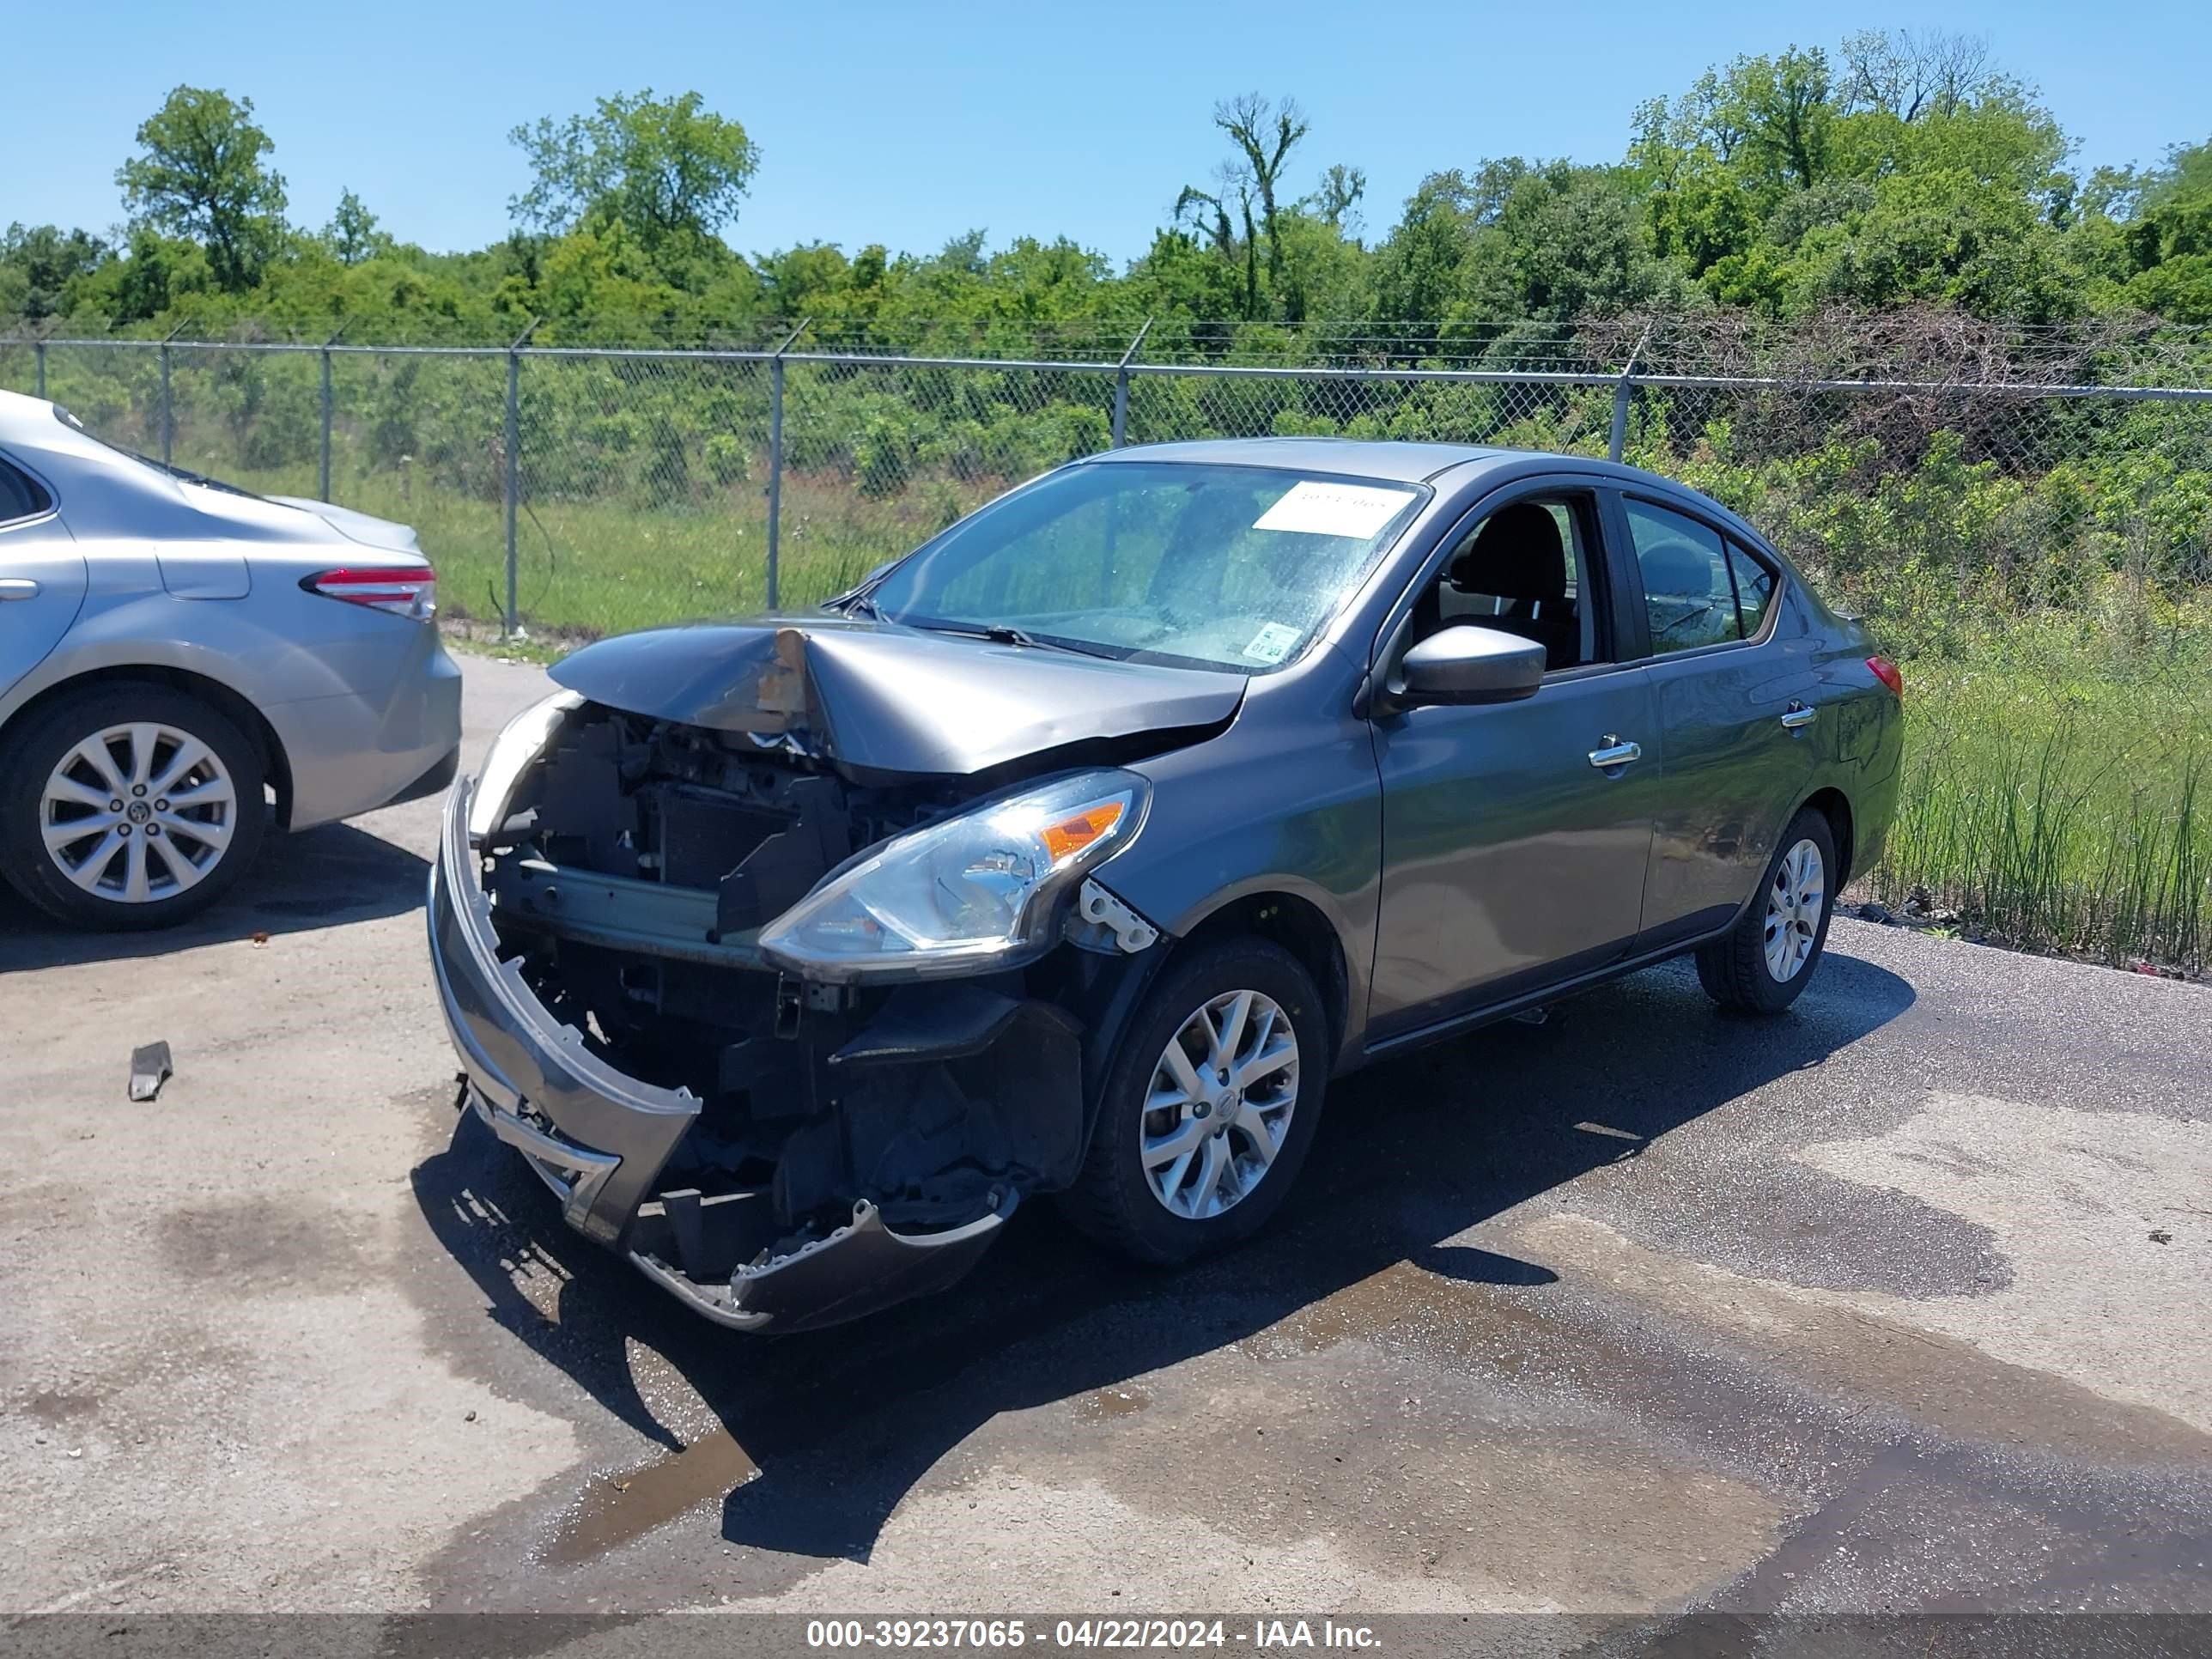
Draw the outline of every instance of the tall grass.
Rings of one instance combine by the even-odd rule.
[[[2022,624],[1984,641],[1978,660],[1916,662],[1908,668],[1906,773],[1886,857],[1871,878],[1878,896],[1895,905],[1918,893],[1968,931],[2005,944],[2076,953],[2118,964],[2140,961],[2203,973],[2212,949],[2212,631],[2202,617],[2181,614],[2154,650],[2081,620]]]

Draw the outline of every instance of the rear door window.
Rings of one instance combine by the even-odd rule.
[[[1623,499],[1644,594],[1651,647],[1657,655],[1741,640],[1746,637],[1727,546],[1719,534],[1690,517],[1642,500]]]

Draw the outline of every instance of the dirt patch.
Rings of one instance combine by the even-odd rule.
[[[381,1255],[372,1239],[375,1224],[337,1214],[325,1206],[269,1199],[219,1202],[171,1212],[158,1224],[160,1250],[173,1271],[189,1280],[259,1289],[342,1290],[372,1272]]]

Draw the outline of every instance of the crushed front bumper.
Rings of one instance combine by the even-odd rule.
[[[656,1193],[656,1182],[702,1109],[702,1101],[686,1091],[663,1089],[627,1076],[591,1052],[580,1033],[550,1013],[524,980],[516,960],[504,960],[466,830],[471,782],[465,781],[451,793],[428,889],[429,949],[446,1024],[464,1070],[463,1102],[501,1140],[516,1149],[561,1199],[564,1220],[587,1237],[624,1255],[648,1277],[708,1317],[732,1328],[785,1332],[842,1322],[948,1285],[966,1272],[989,1246],[1018,1198],[1012,1185],[994,1191],[987,1212],[947,1231],[908,1235],[892,1231],[870,1201],[856,1198],[850,1222],[786,1254],[737,1261],[726,1279],[686,1271],[688,1265],[728,1256],[731,1239],[758,1231],[744,1212],[766,1200],[744,1194],[703,1199],[696,1191]]]

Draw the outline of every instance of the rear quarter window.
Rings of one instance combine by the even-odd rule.
[[[1759,558],[1733,541],[1727,544],[1728,565],[1734,583],[1741,638],[1753,639],[1759,634],[1775,603],[1778,584],[1775,571]]]
[[[0,458],[0,526],[35,516],[52,509],[52,499],[41,485],[3,458]]]

